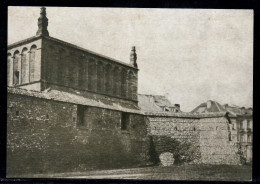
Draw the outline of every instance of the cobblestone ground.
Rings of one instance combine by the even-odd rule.
[[[125,169],[107,170],[97,171],[77,172],[65,173],[47,174],[31,175],[26,177],[41,178],[67,178],[90,179],[135,179],[142,180],[140,179],[151,180],[149,179],[156,180],[225,180],[230,181],[251,180],[252,174],[252,166],[250,165],[237,166],[217,165],[182,165],[178,166],[170,166],[166,167],[160,166],[140,168]]]

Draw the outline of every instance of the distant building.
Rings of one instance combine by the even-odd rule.
[[[246,158],[247,163],[252,161],[252,141],[253,123],[252,121],[253,109],[251,108],[240,107],[235,105],[230,105],[226,104],[222,105],[216,101],[208,100],[209,101],[203,103],[198,106],[193,110],[190,112],[196,114],[200,113],[219,112],[228,112],[231,123],[230,126],[232,139],[236,139],[237,141],[240,145],[245,158]]]
[[[226,112],[226,111],[223,106],[219,103],[215,101],[209,100],[208,101],[203,103],[198,106],[193,110],[192,109],[191,113],[204,113],[219,112]]]
[[[236,116],[236,126],[234,127],[232,127],[232,129],[237,130],[237,137],[238,141],[240,144],[244,155],[247,159],[247,162],[251,162],[252,160],[252,147],[253,127],[253,123],[252,119],[253,113],[253,109],[251,108],[240,107],[238,106],[225,104],[223,105],[226,111],[234,113]],[[233,119],[235,118],[230,118]]]
[[[163,111],[168,112],[177,112],[175,113],[181,112],[179,104],[172,104],[165,96],[159,95],[152,95],[138,94],[138,105],[141,109],[141,110],[149,112],[159,112]]]

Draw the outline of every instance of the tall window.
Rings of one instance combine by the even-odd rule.
[[[127,89],[126,76],[127,74],[125,69],[123,69],[121,73],[121,95],[124,97],[126,97],[127,93]]]
[[[121,129],[123,130],[127,130],[129,127],[129,114],[124,112],[122,112],[121,117]]]
[[[19,62],[20,58],[19,55],[19,51],[15,51],[14,56],[13,69],[14,73],[13,74],[13,84],[15,85],[19,85],[20,71],[19,63],[21,62]]]
[[[8,53],[7,58],[7,85],[10,86],[12,85],[12,74],[13,76],[12,72],[13,74],[12,69],[12,62],[11,64],[12,60],[11,55],[12,54]]]
[[[251,136],[252,137],[253,136],[249,135],[248,134],[247,141],[248,142],[252,142]]]
[[[104,74],[103,65],[102,63],[98,63],[97,68],[97,91],[99,92],[103,92],[104,84],[104,76],[103,78]]]
[[[107,94],[111,94],[112,84],[111,79],[112,81],[111,72],[111,67],[108,63],[105,68],[105,72],[104,70],[105,74],[105,91]]]
[[[28,70],[27,55],[28,50],[29,49],[25,48],[22,50],[21,59],[21,82],[22,84],[25,83],[29,82]]]
[[[88,78],[88,89],[92,91],[96,91],[96,84],[97,80],[96,82],[97,77],[96,64],[92,59],[89,63]]]
[[[30,70],[29,74],[30,72],[29,77],[29,81],[31,82],[35,81],[35,69],[36,53],[36,48],[38,48],[34,45],[33,45],[30,50],[29,65],[29,70]]]
[[[128,88],[127,86],[128,91],[128,95],[127,95],[129,99],[132,99],[133,88],[132,90],[133,86],[132,83],[133,77],[133,73],[131,70],[128,75],[128,84],[127,82]]]
[[[115,67],[113,73],[113,80],[112,78],[113,82],[113,94],[114,96],[118,96],[118,83],[119,73],[117,72],[119,72],[117,67]]]
[[[240,136],[240,142],[244,142],[244,135],[242,133]]]
[[[250,120],[247,120],[247,127],[248,129],[251,128],[250,124]]]

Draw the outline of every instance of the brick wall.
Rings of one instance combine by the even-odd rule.
[[[127,130],[121,130],[121,112],[92,107],[86,107],[83,112],[86,115],[83,124],[78,124],[78,105],[41,99],[22,95],[12,94],[8,94],[7,144],[7,176],[17,176],[21,174],[52,172],[64,172],[81,171],[95,169],[107,169],[116,168],[135,167],[147,164],[149,159],[148,148],[150,144],[150,140],[146,133],[147,129],[143,116],[132,114],[129,115],[129,125]]]

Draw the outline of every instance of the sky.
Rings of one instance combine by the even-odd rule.
[[[252,107],[253,79],[253,10],[190,9],[174,9],[96,8],[46,7],[47,15],[49,20],[48,31],[51,36],[121,61],[129,63],[131,47],[136,46],[137,62],[139,70],[138,77],[138,93],[143,94],[165,95],[174,104],[181,104],[181,110],[186,112],[190,111],[200,104],[209,100],[214,100],[222,104],[227,103],[247,107]],[[37,21],[40,11],[40,7],[8,7],[8,45],[36,35],[37,28]]]

